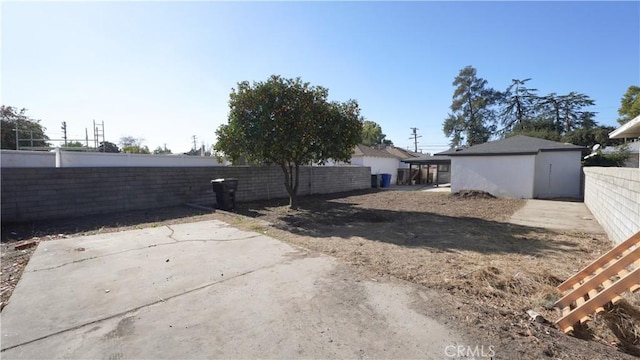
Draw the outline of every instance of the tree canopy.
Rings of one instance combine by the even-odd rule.
[[[46,129],[40,124],[40,120],[32,119],[26,115],[27,108],[19,109],[15,107],[2,105],[0,109],[1,135],[0,147],[3,149],[11,149],[15,150],[19,148],[31,147],[38,148],[49,147],[48,137],[45,133]],[[18,130],[19,145],[16,144],[16,127]]]
[[[367,146],[372,146],[382,144],[389,145],[393,145],[392,141],[386,139],[386,135],[382,131],[380,125],[373,121],[365,120],[363,124],[362,135],[361,143]]]
[[[620,108],[618,109],[618,113],[620,116],[617,121],[621,125],[623,125],[629,121],[640,115],[640,87],[631,85],[626,92],[622,98]]]
[[[320,86],[313,86],[299,78],[289,79],[274,75],[266,81],[250,84],[247,80],[237,84],[237,89],[232,89],[229,102],[230,112],[227,124],[221,125],[216,132],[218,140],[215,146],[215,151],[221,151],[234,161],[242,157],[251,162],[279,165],[283,171],[285,188],[290,196],[290,208],[296,208],[300,166],[313,163],[323,163],[330,159],[337,161],[348,161],[356,144],[360,140],[363,124],[358,104],[354,99],[343,102],[328,101],[328,89]]]
[[[542,96],[537,95],[537,89],[528,87],[529,78],[522,80],[515,78],[503,93],[487,87],[487,81],[477,77],[475,68],[468,66],[461,70],[453,83],[455,87],[451,108],[452,112],[444,121],[443,128],[445,135],[451,138],[451,145],[456,146],[462,143],[470,146],[488,141],[492,137],[506,137],[516,135],[524,135],[557,141],[566,140],[585,142],[601,137],[603,131],[594,119],[596,113],[588,109],[596,103],[588,95],[573,91],[563,95],[552,93]],[[502,127],[498,130],[496,124],[498,119]]]
[[[111,153],[118,153],[121,151],[120,150],[116,144],[106,141],[102,142],[101,141],[98,149],[98,152]]]
[[[496,130],[495,122],[496,118],[493,106],[498,100],[499,93],[491,88],[487,87],[487,81],[481,78],[477,77],[476,69],[471,66],[467,66],[461,70],[459,74],[452,83],[455,87],[452,106],[450,106],[451,112],[443,124],[443,131],[447,137],[452,137],[451,145],[456,146],[464,142],[466,145],[470,146],[486,142]]]
[[[172,154],[172,151],[166,147],[166,145],[163,147],[158,146],[155,150],[154,148],[153,154]]]
[[[143,139],[136,138],[132,136],[125,136],[120,138],[120,142],[119,142],[122,147],[121,151],[124,153],[141,154],[149,154],[151,153],[147,145],[142,145]]]

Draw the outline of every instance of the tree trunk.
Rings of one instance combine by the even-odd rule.
[[[286,164],[280,164],[284,174],[284,184],[290,199],[290,203],[289,207],[295,210],[298,206],[297,198],[297,194],[299,179],[299,164],[294,164],[290,162]]]

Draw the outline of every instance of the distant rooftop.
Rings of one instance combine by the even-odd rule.
[[[377,149],[367,146],[363,144],[358,144],[354,149],[352,156],[367,156],[371,157],[394,158],[398,158],[387,151]]]

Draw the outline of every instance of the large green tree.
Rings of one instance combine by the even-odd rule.
[[[386,139],[386,135],[382,131],[380,125],[373,121],[365,120],[363,124],[362,134],[362,138],[361,143],[368,146],[380,145],[381,144],[390,145],[394,144],[391,141]]]
[[[626,92],[622,98],[620,108],[618,109],[618,113],[620,116],[617,121],[621,125],[623,125],[629,121],[640,115],[640,87],[631,85]]]
[[[593,119],[596,112],[588,111],[588,107],[595,105],[595,101],[585,94],[574,92],[564,95],[559,95],[552,93],[538,99],[536,106],[537,111],[536,118],[538,122],[547,124],[549,130],[557,131],[559,135],[567,133],[576,129],[585,129],[594,128],[597,124]]]
[[[49,138],[45,133],[46,129],[40,124],[40,120],[32,119],[26,115],[27,109],[19,109],[15,107],[2,105],[0,108],[1,138],[0,147],[3,149],[11,149],[15,150],[19,148],[31,147],[38,148],[45,148],[51,146],[48,142]],[[19,141],[16,145],[16,128]]]
[[[462,143],[470,146],[486,142],[492,136],[496,129],[496,115],[493,106],[499,99],[500,93],[491,88],[487,87],[487,81],[481,78],[477,77],[476,69],[471,66],[467,66],[461,70],[459,74],[452,83],[455,88],[452,105],[450,106],[451,112],[443,124],[443,130],[445,135],[452,138],[451,145],[456,146]]]
[[[360,139],[363,123],[358,104],[354,99],[343,103],[328,101],[328,90],[320,86],[313,86],[299,78],[289,79],[274,75],[266,81],[250,83],[246,81],[238,83],[237,88],[232,90],[229,103],[230,109],[228,123],[220,126],[216,132],[218,140],[214,149],[223,152],[234,161],[241,157],[253,162],[278,165],[283,171],[285,187],[289,195],[291,208],[297,208],[297,193],[299,185],[299,169],[301,165],[313,163],[322,163],[330,159],[338,161],[349,161],[353,148]]]

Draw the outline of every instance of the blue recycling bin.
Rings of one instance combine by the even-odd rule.
[[[386,188],[390,186],[392,174],[381,174],[382,181],[381,182],[381,186],[382,188]]]

